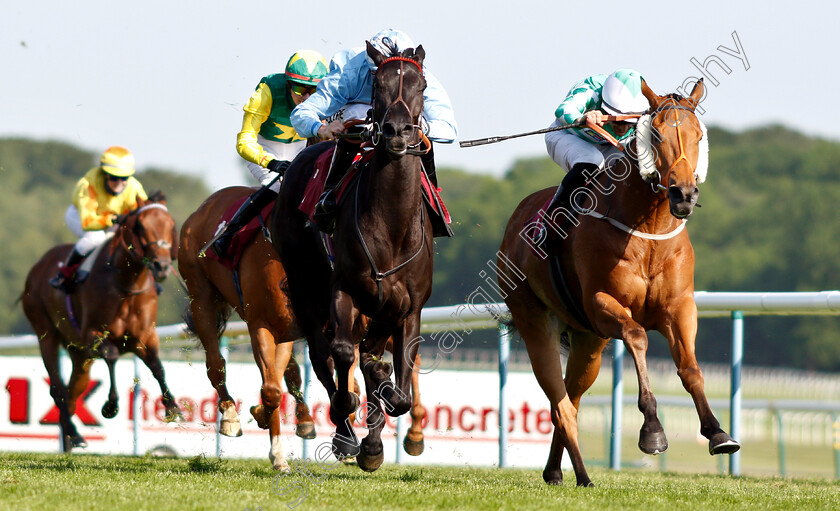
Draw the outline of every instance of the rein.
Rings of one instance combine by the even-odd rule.
[[[356,234],[371,267],[371,275],[377,285],[377,295],[378,293],[376,313],[380,311],[384,304],[383,299],[383,286],[382,281],[387,277],[397,272],[407,265],[419,255],[425,246],[425,213],[423,204],[420,205],[421,245],[417,251],[410,258],[393,268],[384,272],[380,272],[368,247],[361,232],[358,216],[359,194],[359,189],[361,186],[361,177],[356,183],[354,211],[354,223]]]

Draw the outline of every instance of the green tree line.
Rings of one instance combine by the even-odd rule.
[[[776,125],[737,132],[710,127],[710,161],[708,181],[701,186],[700,204],[687,225],[697,256],[695,289],[713,291],[814,291],[840,288],[840,243],[840,217],[832,209],[840,200],[840,142],[811,137]],[[8,194],[0,204],[0,236],[6,249],[0,261],[0,304],[0,333],[27,333],[31,331],[16,301],[30,266],[53,244],[75,241],[62,220],[74,183],[95,163],[97,155],[64,143],[0,138],[0,177]],[[486,262],[494,262],[505,225],[518,202],[536,190],[559,183],[564,172],[546,156],[517,160],[502,177],[479,175],[452,168],[438,169],[443,196],[453,218],[454,238],[436,240],[434,291],[428,306],[462,304],[467,296],[480,288],[491,291],[484,279],[492,274]],[[745,364],[840,371],[840,318],[801,316],[751,318],[746,319]],[[198,178],[179,173],[174,169],[140,169],[139,177],[147,190],[161,189],[166,193],[173,216],[180,225],[212,191]],[[703,319],[700,326],[696,352],[702,361],[728,362],[732,329],[729,320]],[[169,279],[160,303],[159,324],[178,323],[186,298],[173,279]],[[465,338],[465,345],[493,347],[495,336],[492,332],[476,332]],[[664,338],[653,335],[649,354],[669,357]]]

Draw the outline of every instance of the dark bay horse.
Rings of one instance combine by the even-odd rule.
[[[649,384],[646,364],[647,330],[657,330],[666,337],[684,387],[693,398],[711,455],[738,451],[740,445],[722,430],[705,397],[703,377],[694,354],[698,312],[694,300],[694,254],[688,233],[681,227],[697,202],[699,143],[704,132],[693,110],[704,93],[702,81],[696,84],[689,98],[655,95],[643,81],[642,90],[650,105],[650,143],[644,144],[637,135],[636,154],[620,159],[616,165],[596,178],[584,209],[595,211],[593,215],[582,214],[570,220],[557,214],[546,222],[558,235],[547,246],[559,258],[569,294],[580,316],[564,304],[551,284],[550,261],[527,233],[529,222],[552,197],[555,189],[542,190],[524,199],[512,215],[505,232],[498,261],[499,282],[517,328],[526,344],[535,376],[549,400],[555,428],[549,458],[542,476],[547,483],[558,484],[562,481],[561,460],[564,448],[569,451],[578,485],[591,486],[578,445],[577,414],[581,397],[598,376],[602,351],[610,338],[622,339],[635,363],[640,391],[637,405],[644,416],[638,447],[649,455],[664,452],[668,444],[656,411],[656,401]],[[561,343],[569,349],[566,376],[562,378]],[[639,173],[645,169],[648,181]],[[652,169],[639,163],[650,162]]]
[[[48,280],[73,247],[68,244],[52,248],[30,269],[21,299],[24,311],[39,340],[39,346],[50,381],[50,392],[60,413],[64,451],[87,445],[71,420],[79,398],[88,385],[90,366],[96,357],[105,358],[111,379],[108,400],[102,407],[102,416],[112,418],[118,413],[118,395],[115,384],[115,362],[122,353],[131,352],[142,359],[160,385],[163,401],[170,419],[180,417],[180,411],[165,381],[163,368],[159,358],[160,341],[156,329],[158,298],[156,283],[166,278],[178,248],[177,228],[166,207],[165,197],[159,192],[151,195],[148,201],[140,201],[137,209],[119,219],[116,233],[98,255],[88,278],[69,295],[50,286]],[[59,349],[63,344],[72,360],[72,372],[67,386],[62,382],[59,371]]]
[[[281,440],[281,406],[282,395],[281,378],[285,375],[287,386],[296,399],[297,435],[303,438],[315,438],[314,422],[302,397],[300,375],[292,357],[293,341],[304,336],[296,324],[281,284],[285,278],[285,272],[271,243],[259,233],[244,247],[236,274],[216,260],[199,255],[202,248],[213,235],[224,213],[235,201],[253,193],[253,188],[231,187],[215,192],[188,218],[182,227],[178,263],[190,295],[187,322],[202,342],[206,352],[207,375],[220,397],[219,409],[222,414],[221,433],[230,436],[241,436],[241,427],[234,403],[226,387],[225,362],[220,353],[219,338],[232,307],[248,325],[253,354],[262,378],[261,397],[263,404],[252,408],[251,412],[260,427],[269,430],[271,442],[269,457],[275,470],[289,471],[289,467],[284,456]],[[236,278],[240,287],[237,291]]]
[[[421,69],[425,55],[422,46],[387,59],[368,43],[367,52],[377,66],[373,88],[374,154],[370,165],[364,168],[340,205],[333,242],[335,249],[334,272],[324,251],[319,232],[298,208],[316,159],[331,143],[320,143],[305,149],[290,165],[277,201],[272,226],[272,240],[287,271],[289,292],[294,313],[309,342],[313,368],[331,397],[331,418],[337,427],[332,446],[337,457],[356,456],[361,469],[375,471],[383,461],[381,430],[384,423],[382,404],[390,416],[399,416],[413,408],[409,392],[418,343],[409,343],[419,335],[421,309],[431,293],[433,261],[432,225],[421,195],[422,132],[420,128],[425,80]],[[360,346],[360,359],[368,400],[363,414],[370,432],[360,445],[347,418],[359,405],[359,398],[349,391],[350,368],[355,360],[354,345]],[[379,358],[389,337],[393,339],[394,367]],[[332,355],[338,376],[338,385],[334,382],[326,360]],[[396,385],[389,378],[394,371]]]

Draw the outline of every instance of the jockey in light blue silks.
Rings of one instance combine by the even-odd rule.
[[[323,140],[332,140],[345,131],[343,123],[352,119],[366,119],[372,97],[373,75],[376,68],[363,47],[339,52],[331,60],[328,73],[318,85],[316,92],[292,111],[291,122],[298,134],[303,137],[317,137]],[[451,143],[457,138],[457,125],[449,97],[437,79],[424,67],[424,74],[427,84],[424,94],[424,108],[421,124],[432,142]],[[328,233],[332,232],[337,206],[334,189],[350,167],[360,147],[340,138],[333,157],[323,193],[316,208],[315,221],[321,229]],[[396,56],[415,45],[405,33],[392,29],[386,29],[373,36],[369,41],[371,45],[386,57]],[[423,165],[432,181],[437,188],[437,180],[434,169],[433,149],[423,156]]]

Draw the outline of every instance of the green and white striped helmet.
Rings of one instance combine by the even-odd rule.
[[[310,50],[301,50],[292,55],[287,64],[285,70],[286,80],[305,85],[316,85],[328,72],[327,64],[324,58],[320,53]]]
[[[601,92],[602,109],[610,115],[644,114],[650,107],[649,103],[642,93],[641,89],[642,77],[639,72],[632,69],[619,69],[607,77]],[[629,122],[634,122],[637,120],[632,118]]]

